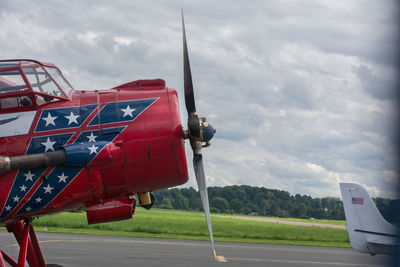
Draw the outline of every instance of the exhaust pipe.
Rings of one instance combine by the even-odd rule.
[[[50,152],[34,154],[19,156],[10,157],[4,156],[0,156],[0,175],[11,170],[20,169],[26,169],[42,167],[47,166],[52,166],[61,165],[66,162],[66,153],[64,149],[59,150]]]

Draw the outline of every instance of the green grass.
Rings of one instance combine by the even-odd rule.
[[[49,232],[107,235],[115,235],[145,237],[171,238],[197,240],[209,240],[208,231],[204,215],[202,212],[194,212],[170,210],[154,209],[147,211],[141,208],[137,208],[133,219],[116,222],[88,225],[86,219],[86,213],[72,213],[68,212],[42,217],[33,221],[37,231],[41,231],[46,223]],[[214,214],[212,218],[214,236],[216,241],[280,244],[346,247],[350,247],[347,232],[342,229],[300,226],[262,222],[257,221],[235,220],[224,218],[219,218],[220,214]],[[322,220],[326,223],[334,224],[335,221]],[[317,220],[300,220],[307,222],[317,222]],[[233,216],[226,214],[225,216]]]

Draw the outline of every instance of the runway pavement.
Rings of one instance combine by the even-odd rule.
[[[92,266],[96,267],[107,266],[187,266],[191,267],[202,266],[269,266],[276,267],[344,266],[361,267],[386,266],[390,263],[391,257],[378,255],[374,257],[356,252],[352,249],[297,246],[249,244],[239,243],[216,243],[217,254],[222,255],[227,259],[228,263],[219,263],[214,261],[210,242],[162,239],[83,235],[56,234],[50,233],[38,233],[38,238],[47,263],[55,263],[66,267],[71,266]],[[17,258],[18,248],[12,234],[0,230],[0,248],[14,258]]]

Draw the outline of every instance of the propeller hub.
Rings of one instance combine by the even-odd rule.
[[[189,116],[188,125],[189,130],[184,131],[183,135],[184,139],[189,139],[192,147],[193,151],[199,151],[203,148],[211,145],[211,140],[216,132],[216,129],[208,122],[206,118],[202,117],[203,118],[198,118],[196,114],[192,116]]]
[[[209,123],[204,119],[205,120],[202,120],[200,125],[203,139],[203,141],[207,143],[208,142],[211,140],[216,132],[216,129]]]

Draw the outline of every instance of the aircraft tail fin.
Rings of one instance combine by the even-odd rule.
[[[347,229],[352,247],[356,250],[366,253],[375,254],[391,254],[388,248],[398,245],[398,229],[386,221],[380,213],[366,190],[360,185],[353,183],[341,183],[340,186],[346,219]]]

